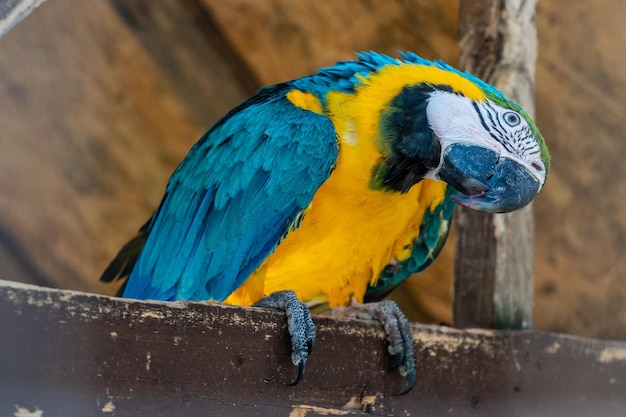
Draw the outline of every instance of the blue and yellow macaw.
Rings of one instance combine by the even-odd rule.
[[[550,161],[546,145],[535,124],[521,107],[491,85],[440,62],[431,62],[411,53],[403,53],[399,59],[371,52],[358,54],[358,60],[338,63],[309,76],[264,88],[224,116],[202,136],[172,175],[159,208],[141,229],[137,237],[124,246],[101,277],[104,282],[129,275],[121,295],[131,298],[165,300],[210,300],[232,304],[275,307],[286,311],[293,345],[292,362],[299,367],[297,382],[301,377],[314,340],[314,330],[307,305],[323,304],[331,308],[355,302],[379,301],[408,276],[425,268],[437,255],[446,238],[455,203],[486,212],[507,212],[526,206],[544,185]],[[387,302],[373,315],[384,322],[391,319],[402,332],[389,343],[410,389],[416,377],[413,350],[406,318]]]

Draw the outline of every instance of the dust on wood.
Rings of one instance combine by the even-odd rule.
[[[411,325],[419,373],[415,388],[405,396],[394,395],[404,384],[402,377],[390,367],[379,323],[361,320],[337,321],[325,316],[314,316],[318,338],[303,381],[293,388],[287,385],[296,373],[290,359],[284,314],[261,309],[233,307],[204,303],[142,302],[76,292],[62,291],[0,281],[0,327],[3,331],[3,353],[0,357],[0,415],[15,413],[14,403],[31,413],[43,410],[43,415],[98,415],[111,413],[138,416],[174,415],[184,409],[186,415],[223,415],[236,416],[290,414],[295,416],[346,415],[417,415],[421,413],[442,414],[454,408],[456,416],[475,415],[477,402],[484,413],[503,416],[513,409],[518,416],[540,415],[548,399],[560,404],[555,416],[592,415],[592,411],[614,416],[626,407],[624,392],[626,381],[626,344],[535,332],[475,330],[464,331],[438,326]],[[576,377],[571,375],[575,363]]]

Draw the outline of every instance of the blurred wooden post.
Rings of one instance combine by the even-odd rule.
[[[475,327],[525,329],[532,328],[533,288],[533,250],[534,230],[531,206],[517,212],[506,214],[490,215],[469,210],[459,207],[456,212],[457,240],[455,263],[454,305],[453,310],[455,327]],[[535,0],[461,0],[459,25],[461,54],[460,67],[493,84],[522,105],[532,117],[534,113],[534,71],[536,56]]]

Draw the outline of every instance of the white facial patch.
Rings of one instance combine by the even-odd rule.
[[[539,145],[525,119],[515,111],[504,108],[490,101],[476,102],[464,96],[444,91],[436,91],[431,94],[426,111],[430,128],[438,138],[440,142],[443,156],[445,149],[452,144],[461,142],[465,144],[480,146],[496,151],[501,157],[511,159],[523,166],[543,185],[545,181],[545,167],[541,157]],[[430,177],[435,178],[443,162],[441,159],[439,167],[429,173]]]
[[[492,148],[494,145],[490,136],[481,124],[479,115],[476,111],[471,100],[463,96],[448,92],[438,91],[433,92],[428,100],[428,105],[426,110],[430,128],[439,139],[443,149],[454,143],[459,142]]]

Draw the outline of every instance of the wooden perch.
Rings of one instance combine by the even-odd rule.
[[[626,407],[626,343],[600,341],[560,335],[522,331],[457,330],[438,326],[412,325],[416,354],[419,376],[415,387],[407,396],[393,396],[405,383],[397,371],[390,370],[382,328],[376,323],[365,321],[342,321],[316,316],[317,340],[303,381],[293,388],[287,385],[297,372],[289,359],[289,343],[283,314],[266,310],[191,303],[142,302],[0,281],[0,327],[2,334],[0,362],[0,415],[5,416],[167,416],[305,416],[362,415],[397,416],[442,415],[525,416],[621,416]]]
[[[474,327],[528,329],[532,327],[533,291],[533,263],[534,233],[532,207],[528,206],[514,213],[490,215],[459,207],[456,211],[457,241],[454,273],[455,277],[453,314],[455,327]],[[534,113],[534,71],[536,55],[536,29],[534,25],[535,0],[460,0],[460,66],[494,85],[521,104],[532,117]]]

